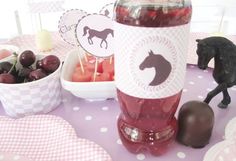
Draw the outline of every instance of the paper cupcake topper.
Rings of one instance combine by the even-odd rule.
[[[79,21],[76,28],[76,34],[77,40],[80,45],[84,50],[97,57],[108,57],[112,55],[113,55],[113,44],[114,34],[112,22],[112,19],[111,19],[104,15],[96,14],[92,14],[84,17],[80,20]]]
[[[104,15],[110,18],[113,18],[113,13],[114,3],[109,3],[111,4],[108,4],[103,7],[102,8],[99,12],[99,13]]]
[[[87,13],[85,11],[77,9],[72,9],[67,11],[66,11],[61,17],[59,21],[58,27],[60,35],[64,41],[65,41],[70,44],[74,46],[78,46],[76,45],[78,44],[75,36],[75,29],[78,22],[78,20],[87,15]]]

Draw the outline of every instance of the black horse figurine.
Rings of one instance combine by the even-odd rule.
[[[213,77],[218,84],[218,85],[215,89],[208,93],[208,94],[204,101],[205,102],[209,104],[213,97],[214,97],[221,92],[223,93],[223,99],[218,105],[218,107],[223,108],[227,108],[231,101],[231,99],[227,90],[227,88],[229,88],[235,85],[236,85],[236,47],[233,42],[225,38],[221,37],[210,37],[200,40],[196,40],[198,43],[197,47],[198,63],[198,67],[203,70],[205,70],[208,66],[209,61],[213,58],[214,58],[215,64],[213,72]]]

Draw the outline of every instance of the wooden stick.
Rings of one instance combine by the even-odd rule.
[[[95,82],[97,73],[98,63],[98,58],[96,57],[95,65],[95,69],[93,81]]]
[[[84,58],[86,62],[88,62],[87,53],[85,51],[84,56]]]
[[[113,60],[111,59],[114,57],[111,56],[109,61],[110,63],[111,65]]]

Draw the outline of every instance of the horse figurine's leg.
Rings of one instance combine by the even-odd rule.
[[[231,99],[227,90],[226,88],[223,92],[223,99],[218,105],[219,108],[227,108],[231,101]]]
[[[209,104],[213,97],[214,97],[221,92],[227,89],[227,84],[225,83],[221,83],[223,84],[220,84],[212,91],[207,94],[207,96],[204,101],[205,102],[208,104]]]

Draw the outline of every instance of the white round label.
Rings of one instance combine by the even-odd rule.
[[[104,15],[110,18],[113,18],[113,15],[114,3],[109,3],[111,4],[107,4],[103,7],[102,8],[99,12],[99,13]]]
[[[81,18],[87,15],[87,13],[85,11],[77,9],[73,9],[66,11],[61,17],[58,26],[59,32],[63,40],[70,44],[74,46],[77,46],[77,42],[75,34],[75,29],[78,22]]]
[[[162,28],[142,27],[128,26],[114,22],[115,38],[115,60],[116,82],[117,88],[127,94],[136,97],[153,99],[154,98],[162,98],[174,95],[179,92],[183,87],[186,68],[186,63],[188,40],[189,24],[180,26]]]
[[[112,55],[113,55],[114,51],[113,44],[114,35],[113,28],[113,23],[111,19],[104,15],[94,14],[93,14],[82,18],[77,25],[76,30],[76,36],[79,43],[82,48],[91,54],[98,57],[108,57]]]

